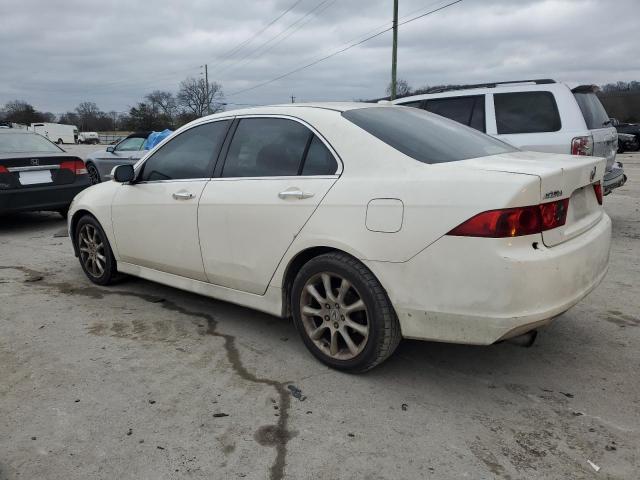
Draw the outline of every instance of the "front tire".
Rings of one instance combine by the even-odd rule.
[[[101,183],[101,179],[100,174],[96,166],[92,163],[87,163],[86,165],[87,171],[91,185],[95,185],[96,184]]]
[[[107,237],[97,220],[93,217],[89,215],[85,215],[78,222],[74,233],[76,245],[78,249],[80,264],[87,277],[94,283],[100,285],[107,285],[113,283],[117,278],[117,265]]]
[[[291,309],[296,327],[304,343],[314,356],[327,365],[336,369],[355,373],[367,371],[387,359],[397,347],[401,339],[400,325],[392,305],[383,287],[368,268],[353,257],[340,252],[333,252],[313,258],[301,268],[293,284],[291,299]]]
[[[57,141],[57,142],[58,145],[62,145],[63,143],[63,141],[60,137]]]

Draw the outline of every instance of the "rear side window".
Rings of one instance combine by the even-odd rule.
[[[494,100],[497,129],[497,134],[510,134],[531,133],[552,132],[560,130],[561,122],[557,106],[553,94],[549,92],[519,92],[515,93],[504,93],[494,94]]]
[[[390,107],[372,107],[343,111],[342,116],[375,137],[408,156],[418,161],[429,164],[455,161],[518,151],[505,143],[453,121],[418,109]]]
[[[218,121],[200,125],[185,131],[172,139],[165,144],[144,163],[139,181],[148,181],[209,178],[213,162],[218,154],[231,121]]]
[[[595,93],[574,93],[574,96],[581,110],[588,129],[597,129],[609,126],[609,119],[606,111]]]
[[[277,176],[294,176],[298,174],[304,154],[312,132],[300,123],[291,120],[278,118],[250,118],[240,120],[229,149],[221,177],[254,177]]]
[[[334,157],[324,144],[314,135],[309,147],[304,163],[302,171],[302,175],[332,175],[336,173],[338,165]]]
[[[484,95],[470,96],[432,99],[426,101],[426,110],[431,112],[448,118],[481,131],[485,131],[484,120]]]

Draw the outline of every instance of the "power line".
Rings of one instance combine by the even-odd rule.
[[[222,54],[222,58],[214,65],[216,66],[228,59],[232,57],[243,48],[283,17],[304,0],[296,0],[294,3],[269,22],[261,29],[250,37],[226,52]],[[106,87],[125,87],[143,85],[150,85],[148,78],[139,80],[124,79],[103,83],[96,88],[94,87],[92,91],[104,89]],[[154,84],[158,85],[158,80],[170,79],[174,78],[176,74],[188,72],[201,67],[195,67],[191,68],[183,69],[167,72],[153,77]]]
[[[264,27],[254,34],[249,38],[242,42],[237,46],[222,54],[220,61],[213,65],[215,69],[219,64],[232,57],[243,48],[264,32],[270,27],[283,17],[290,11],[298,5],[303,0],[296,0],[291,6],[286,9],[279,15],[273,19]]]
[[[260,53],[260,55],[264,55],[272,50],[279,45],[285,40],[294,34],[312,21],[319,15],[325,11],[334,4],[338,0],[332,0],[328,3],[321,9],[316,13],[316,17],[312,17],[301,23],[287,34],[281,38],[276,42],[265,49],[260,50],[259,48],[253,52],[255,56],[255,54]],[[231,69],[232,70],[236,69],[234,68],[239,68],[247,64],[252,62],[252,58],[238,64],[234,67],[232,64]],[[313,12],[309,12],[309,13],[298,20],[299,21],[303,20],[306,17]],[[268,42],[267,42],[261,46],[265,46],[277,37],[274,37]],[[281,34],[286,32],[287,28],[285,31],[281,32]],[[297,22],[296,22],[290,26],[293,26]]]
[[[284,34],[293,27],[313,13],[329,1],[330,0],[323,0],[304,15],[289,25],[283,30],[277,34],[261,44],[255,49],[249,52],[237,60],[236,62],[226,66],[216,73],[217,76],[233,67],[247,58],[257,53],[266,46]],[[337,0],[332,0],[332,4]]]
[[[286,73],[264,82],[258,84],[229,94],[229,96],[233,96],[260,88],[267,85],[284,78],[316,65],[322,62],[375,38],[391,30],[393,26],[385,29],[379,32],[369,36],[362,40],[351,44],[345,47],[305,65],[297,68]],[[456,0],[443,6],[407,20],[403,22],[399,22],[397,26],[401,26],[435,13],[455,4],[462,2],[464,0]]]

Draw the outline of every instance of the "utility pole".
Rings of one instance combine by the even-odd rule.
[[[209,92],[208,71],[208,64],[204,64],[205,74],[205,89],[206,93],[207,109],[207,115],[211,114],[210,110],[211,102],[209,96]]]
[[[394,0],[393,23],[393,38],[392,61],[391,86],[391,92],[390,99],[393,100],[396,98],[397,90],[397,51],[398,29],[398,0]]]
[[[291,95],[291,102],[292,104],[296,102],[295,101],[296,97],[293,95]]]

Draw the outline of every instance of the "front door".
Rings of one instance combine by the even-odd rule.
[[[122,261],[198,280],[206,280],[200,249],[198,234],[198,202],[211,175],[214,163],[230,124],[229,120],[198,125],[178,135],[149,157],[138,170],[135,183],[123,184],[116,194],[112,206],[113,225],[117,248]]]
[[[220,175],[206,185],[200,201],[198,220],[202,252],[206,275],[211,283],[255,294],[264,294],[280,261],[295,238],[338,177],[338,163],[325,144],[304,125],[290,118],[241,118],[234,134]]]

